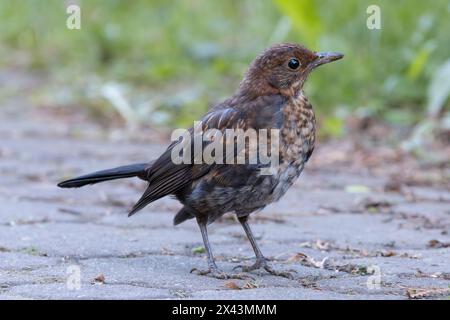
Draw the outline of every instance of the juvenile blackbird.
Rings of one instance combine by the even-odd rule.
[[[124,178],[137,177],[148,182],[148,186],[143,195],[133,207],[128,215],[132,215],[150,203],[165,196],[173,195],[184,205],[174,218],[174,225],[195,217],[200,229],[207,254],[209,268],[205,270],[192,269],[198,274],[224,279],[229,278],[241,278],[243,274],[228,274],[219,270],[215,263],[207,235],[207,225],[211,223],[227,212],[235,213],[245,232],[256,255],[256,262],[251,266],[239,266],[245,273],[262,268],[271,274],[287,277],[291,277],[291,273],[276,271],[270,266],[258,246],[247,221],[250,214],[281,198],[300,174],[314,149],[316,121],[313,109],[303,92],[303,86],[308,76],[316,67],[343,58],[341,53],[315,52],[311,51],[301,45],[288,43],[275,45],[262,52],[250,65],[238,89],[232,97],[213,107],[201,120],[203,130],[214,128],[223,132],[227,129],[279,129],[279,163],[272,174],[261,174],[262,165],[258,162],[254,164],[187,163],[175,164],[171,157],[172,151],[180,140],[174,141],[161,156],[152,162],[136,164],[95,172],[59,183],[58,187],[67,188],[80,187],[105,181]]]

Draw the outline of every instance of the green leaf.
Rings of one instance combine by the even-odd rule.
[[[198,254],[205,253],[206,251],[204,247],[202,246],[197,246],[199,247],[194,247],[192,250],[193,253]]]
[[[349,193],[368,193],[370,192],[370,188],[364,185],[348,185],[345,187],[345,191]]]
[[[317,2],[310,0],[275,0],[275,2],[280,9],[285,15],[289,17],[294,25],[302,34],[307,40],[308,44],[312,46],[316,46],[317,41],[319,37],[323,30],[323,25],[318,14]]]
[[[418,78],[422,73],[429,59],[430,55],[435,48],[435,46],[431,43],[426,43],[422,48],[417,54],[414,59],[411,63],[408,69],[407,74],[408,78],[412,80],[414,80]]]
[[[333,117],[328,117],[323,121],[321,130],[324,131],[321,133],[325,136],[337,137],[341,137],[343,134],[344,130],[344,126],[343,121],[341,118]]]

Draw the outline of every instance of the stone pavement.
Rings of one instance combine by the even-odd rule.
[[[192,220],[176,227],[172,226],[172,219],[180,205],[172,199],[163,199],[152,204],[131,218],[127,218],[126,211],[139,197],[146,184],[136,180],[122,180],[79,189],[58,189],[55,184],[63,178],[100,169],[155,158],[165,148],[162,139],[149,136],[139,139],[127,136],[118,129],[111,135],[92,123],[68,120],[56,114],[21,108],[8,101],[0,109],[0,299],[366,299],[449,298],[450,270],[450,192],[448,187],[408,186],[403,191],[385,192],[390,177],[341,167],[315,165],[314,161],[326,156],[327,143],[318,147],[311,164],[281,201],[252,216],[251,223],[263,251],[276,269],[292,269],[296,271],[294,280],[254,273],[255,280],[220,280],[188,273],[193,267],[205,268],[206,262],[199,230]],[[210,238],[218,264],[224,271],[229,271],[240,262],[252,263],[254,256],[240,226],[230,214],[210,227]]]

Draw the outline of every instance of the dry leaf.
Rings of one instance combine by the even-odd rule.
[[[437,272],[430,274],[424,272],[419,269],[417,269],[417,274],[416,272],[417,277],[422,277],[427,278],[425,277],[434,278],[441,278],[446,280],[450,280],[450,273]]]
[[[243,285],[245,286],[241,287],[244,289],[252,289],[259,288],[259,286],[260,286],[258,282],[254,281],[250,281]]]
[[[381,252],[381,256],[384,257],[391,257],[396,255],[397,254],[393,251],[384,251],[386,252]]]
[[[232,290],[241,290],[241,287],[234,282],[233,281],[229,281],[224,284],[224,287]]]
[[[326,257],[321,261],[316,261],[315,259],[308,257],[307,258],[307,262],[311,265],[317,268],[323,269],[326,261],[328,260],[328,257]]]
[[[329,250],[331,246],[329,242],[323,241],[319,239],[318,239],[315,244],[316,247],[320,250],[328,251]]]
[[[445,248],[450,247],[450,243],[445,243],[438,241],[440,240],[433,239],[428,242],[428,246],[432,248]]]
[[[288,257],[287,262],[297,262],[306,260],[307,256],[305,254],[301,253],[297,253],[295,254],[289,258]]]
[[[310,242],[308,241],[304,242],[303,242],[299,244],[300,247],[304,247],[311,248],[312,246]]]
[[[98,276],[93,279],[92,283],[95,284],[104,284],[105,282],[105,276],[103,274],[99,274]]]
[[[161,249],[161,253],[164,255],[174,255],[174,252],[171,250],[165,247],[162,247]]]
[[[302,253],[297,253],[287,259],[287,262],[303,262],[303,265],[310,266],[323,269],[326,261],[328,260],[328,257],[326,257],[321,261],[317,261],[313,258],[309,257],[306,255]]]
[[[407,296],[411,299],[418,299],[436,296],[450,293],[450,288],[432,288],[428,289],[414,288],[408,288],[406,291]]]

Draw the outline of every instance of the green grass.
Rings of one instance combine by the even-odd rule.
[[[30,0],[0,1],[0,66],[4,68],[19,67],[48,74],[51,80],[45,89],[33,98],[37,104],[64,106],[69,105],[82,105],[104,116],[119,111],[113,100],[105,97],[105,86],[114,91],[126,101],[132,116],[121,113],[127,120],[174,126],[189,125],[214,102],[232,93],[239,81],[248,63],[264,48],[276,42],[290,41],[303,43],[314,50],[342,51],[347,56],[341,62],[327,66],[312,75],[306,89],[318,111],[328,116],[328,131],[333,135],[341,135],[340,117],[349,113],[362,112],[377,115],[399,124],[410,124],[416,122],[426,110],[429,83],[439,69],[450,57],[450,43],[448,39],[450,4],[448,0],[435,0],[431,3],[417,0],[381,1],[357,0],[336,1],[330,0],[271,0],[218,1],[196,0],[185,1],[139,0],[79,1],[82,13],[82,30],[68,30],[65,26],[67,16],[63,0],[38,1]],[[367,30],[366,25],[366,7],[377,3],[382,9],[382,30]]]

